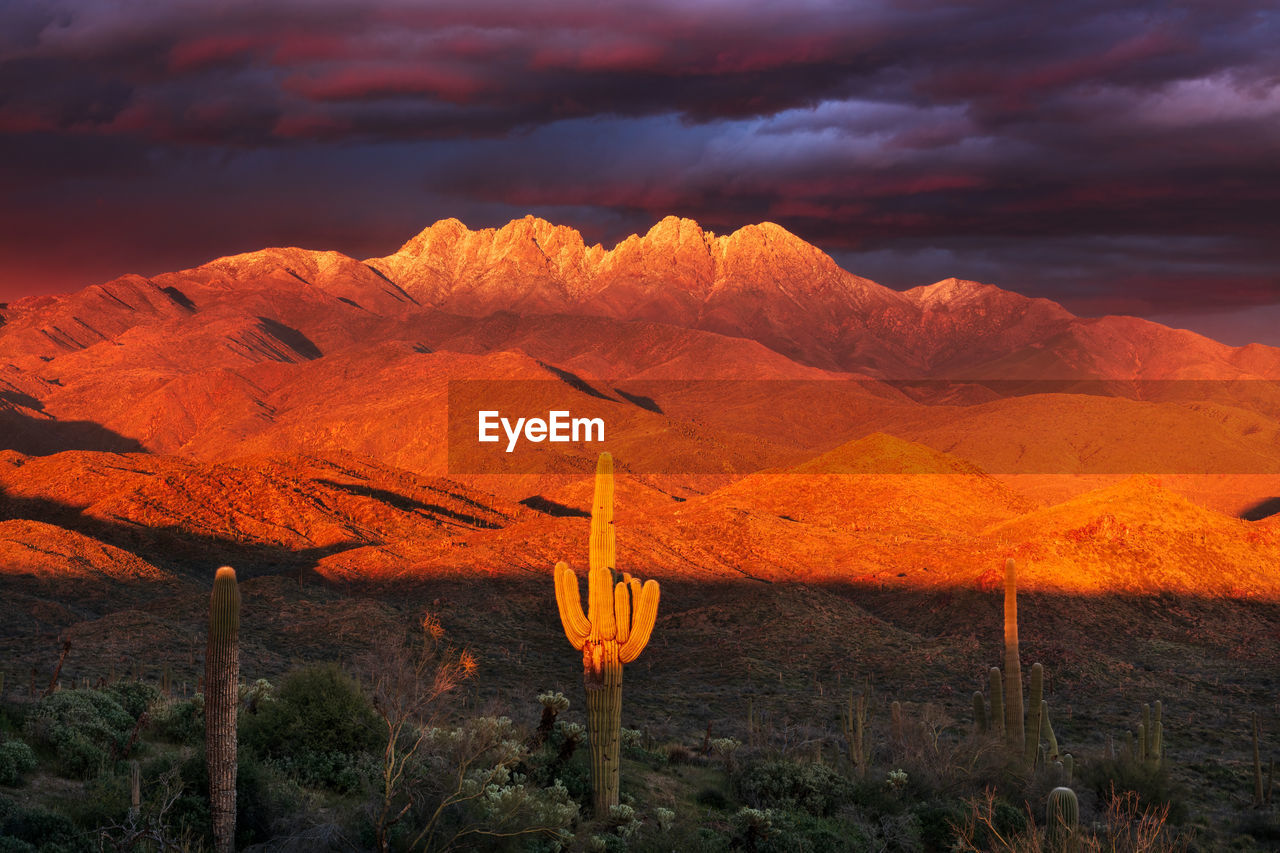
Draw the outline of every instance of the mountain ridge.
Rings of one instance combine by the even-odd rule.
[[[500,227],[472,230],[457,219],[442,219],[421,230],[390,255],[361,261],[334,251],[283,247],[225,256],[187,270],[147,277],[128,275],[60,297],[31,297],[0,308],[0,358],[36,354],[47,358],[113,341],[139,324],[177,324],[212,306],[237,301],[254,322],[279,324],[264,331],[268,339],[281,329],[299,332],[309,346],[281,348],[252,328],[239,332],[239,346],[281,361],[345,346],[383,326],[432,310],[481,318],[499,311],[607,317],[628,322],[651,322],[753,340],[804,366],[890,378],[1280,378],[1280,349],[1256,344],[1233,348],[1194,333],[1128,317],[1077,317],[1055,302],[956,277],[898,292],[843,269],[828,255],[775,223],[761,222],[718,236],[693,220],[669,216],[606,249],[601,244],[587,245],[577,230],[528,215]],[[324,334],[309,338],[309,327]]]

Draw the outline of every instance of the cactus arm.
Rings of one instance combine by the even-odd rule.
[[[614,615],[614,591],[613,570],[615,566],[615,533],[613,525],[613,502],[614,484],[612,458],[609,453],[602,453],[598,461],[591,521],[588,582],[588,614],[592,628],[589,638],[592,643],[616,638],[616,627]]]
[[[619,651],[620,660],[624,663],[632,662],[637,658],[648,642],[655,623],[660,594],[659,584],[652,579],[643,584],[640,595],[635,604],[635,611],[630,628],[630,635]]]
[[[575,649],[580,650],[591,632],[591,624],[582,610],[578,583],[576,575],[564,561],[556,564],[554,575],[557,603],[562,624],[568,639]]]
[[[1048,711],[1047,700],[1042,700],[1040,706],[1041,730],[1044,738],[1049,745],[1047,756],[1050,761],[1060,760],[1061,754],[1058,742],[1051,723]]]
[[[992,667],[989,672],[991,711],[991,727],[1000,738],[1005,738],[1005,716],[1003,696],[1003,675],[1000,669],[996,667]]]
[[[628,583],[619,581],[614,588],[614,611],[616,626],[616,639],[619,644],[625,644],[629,638],[631,619],[630,594]]]
[[[616,638],[616,625],[614,617],[614,597],[610,574],[607,570],[592,568],[588,574],[588,616],[591,627],[588,640],[593,643],[598,643]]]

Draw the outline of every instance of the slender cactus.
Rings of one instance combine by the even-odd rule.
[[[583,613],[576,574],[562,561],[555,566],[555,587],[560,618],[569,642],[582,652],[587,703],[595,813],[599,817],[606,817],[619,800],[622,665],[635,660],[646,646],[654,626],[659,600],[659,584],[652,580],[643,584],[626,573],[615,583],[615,534],[613,522],[614,463],[609,453],[602,453],[598,461],[591,524],[588,583],[588,611]]]
[[[240,597],[234,569],[223,567],[217,570],[211,597],[205,680],[206,753],[209,778],[210,809],[215,853],[231,853],[234,847],[236,816],[237,736],[236,725],[239,675],[238,632],[240,620]]]
[[[895,700],[891,704],[891,732],[894,748],[901,751],[905,746],[905,729],[902,708],[900,702]]]
[[[1253,760],[1254,786],[1254,800],[1253,804],[1255,808],[1263,806],[1265,802],[1262,769],[1260,755],[1260,728],[1258,714],[1254,711],[1252,718]]]
[[[1024,761],[1033,768],[1040,742],[1043,697],[1043,666],[1039,663],[1035,663],[1032,668],[1031,675],[1031,692],[1025,731],[1025,744]]]
[[[1015,755],[1023,755],[1025,750],[1023,694],[1019,653],[1017,614],[1017,586],[1015,561],[1011,558],[1006,561],[1004,616],[1005,666],[1004,672],[1005,684],[1004,694],[1007,738]]]
[[[972,698],[975,729],[975,733],[980,734],[985,734],[988,730],[988,723],[984,698],[981,691],[974,691]]]
[[[1058,761],[1061,757],[1058,742],[1050,721],[1047,702],[1042,700],[1040,706],[1040,716],[1042,728],[1041,733],[1048,745],[1046,756],[1049,761]],[[1036,735],[1038,740],[1041,735]]]
[[[130,806],[128,814],[131,821],[137,821],[140,815],[141,795],[140,765],[138,761],[134,760],[129,762],[130,772]]]
[[[1161,700],[1157,700],[1154,704],[1154,712],[1152,740],[1149,759],[1158,766],[1162,762],[1164,753],[1162,716],[1163,712],[1163,705]]]
[[[1003,676],[999,668],[993,667],[989,671],[991,706],[991,725],[997,737],[1003,739],[1005,735],[1005,718],[1002,681]]]
[[[1068,753],[1063,755],[1062,760],[1064,769],[1065,779],[1064,785],[1070,786],[1073,780],[1074,770],[1074,760],[1072,754]]]
[[[1142,724],[1142,735],[1141,754],[1144,761],[1150,760],[1152,756],[1152,746],[1153,728],[1151,720],[1151,708],[1149,704],[1144,703],[1141,710]]]

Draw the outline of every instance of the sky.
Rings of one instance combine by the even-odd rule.
[[[775,221],[828,252],[846,269],[900,290],[955,275],[1058,301],[1079,314],[1128,313],[1202,331],[1234,345],[1254,340],[1280,345],[1280,45],[1280,10],[1271,0],[1176,2],[976,0],[972,2],[703,2],[328,0],[6,0],[0,6],[0,301],[76,289],[129,272],[150,275],[273,244],[337,250],[361,258],[388,254],[432,221],[455,216],[473,228],[498,226],[531,212],[609,245],[674,213],[721,233],[754,222]]]

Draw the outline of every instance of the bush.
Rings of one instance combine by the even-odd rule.
[[[35,769],[37,763],[34,753],[26,743],[20,740],[7,740],[0,744],[0,786],[15,787],[20,785],[25,774]]]
[[[1179,825],[1187,819],[1187,809],[1181,790],[1173,781],[1165,764],[1157,765],[1124,757],[1088,763],[1082,775],[1082,781],[1093,788],[1101,805],[1128,792],[1135,794],[1140,807],[1168,806],[1168,821]]]
[[[963,821],[965,813],[959,802],[928,801],[917,805],[912,811],[919,824],[921,841],[928,849],[949,850],[956,838],[955,826]]]
[[[193,746],[203,743],[205,735],[205,726],[203,696],[198,694],[194,699],[171,702],[159,709],[153,719],[152,729],[157,737],[170,743]]]
[[[159,692],[157,688],[150,684],[140,681],[129,680],[117,682],[107,687],[102,691],[116,700],[132,718],[137,719],[141,717],[159,697]]]
[[[734,786],[738,797],[745,803],[757,809],[799,810],[815,816],[829,817],[836,808],[850,800],[853,792],[851,783],[832,768],[822,764],[800,763],[783,759],[769,759],[747,765],[734,777]]]
[[[102,772],[108,761],[122,749],[137,720],[110,693],[94,690],[61,690],[42,700],[28,718],[25,727],[28,738],[37,745],[51,749],[56,756],[60,773],[67,776],[88,779]]]
[[[760,853],[854,853],[873,848],[869,837],[855,826],[801,812],[792,812],[784,810],[743,808],[732,817],[731,822],[734,831],[733,848]]]
[[[243,714],[240,719],[240,739],[245,748],[255,756],[279,767],[305,784],[327,787],[339,791],[351,791],[360,784],[360,756],[379,747],[379,720],[369,700],[358,683],[334,663],[307,666],[288,675],[280,687],[277,698],[261,701],[256,712]]]
[[[76,828],[68,818],[37,808],[22,808],[10,800],[0,798],[0,851],[19,853],[78,853],[91,851],[93,847],[89,839]]]
[[[727,809],[729,805],[726,795],[720,790],[715,788],[707,787],[698,791],[695,798],[695,802],[706,808],[718,810],[722,811]]]

